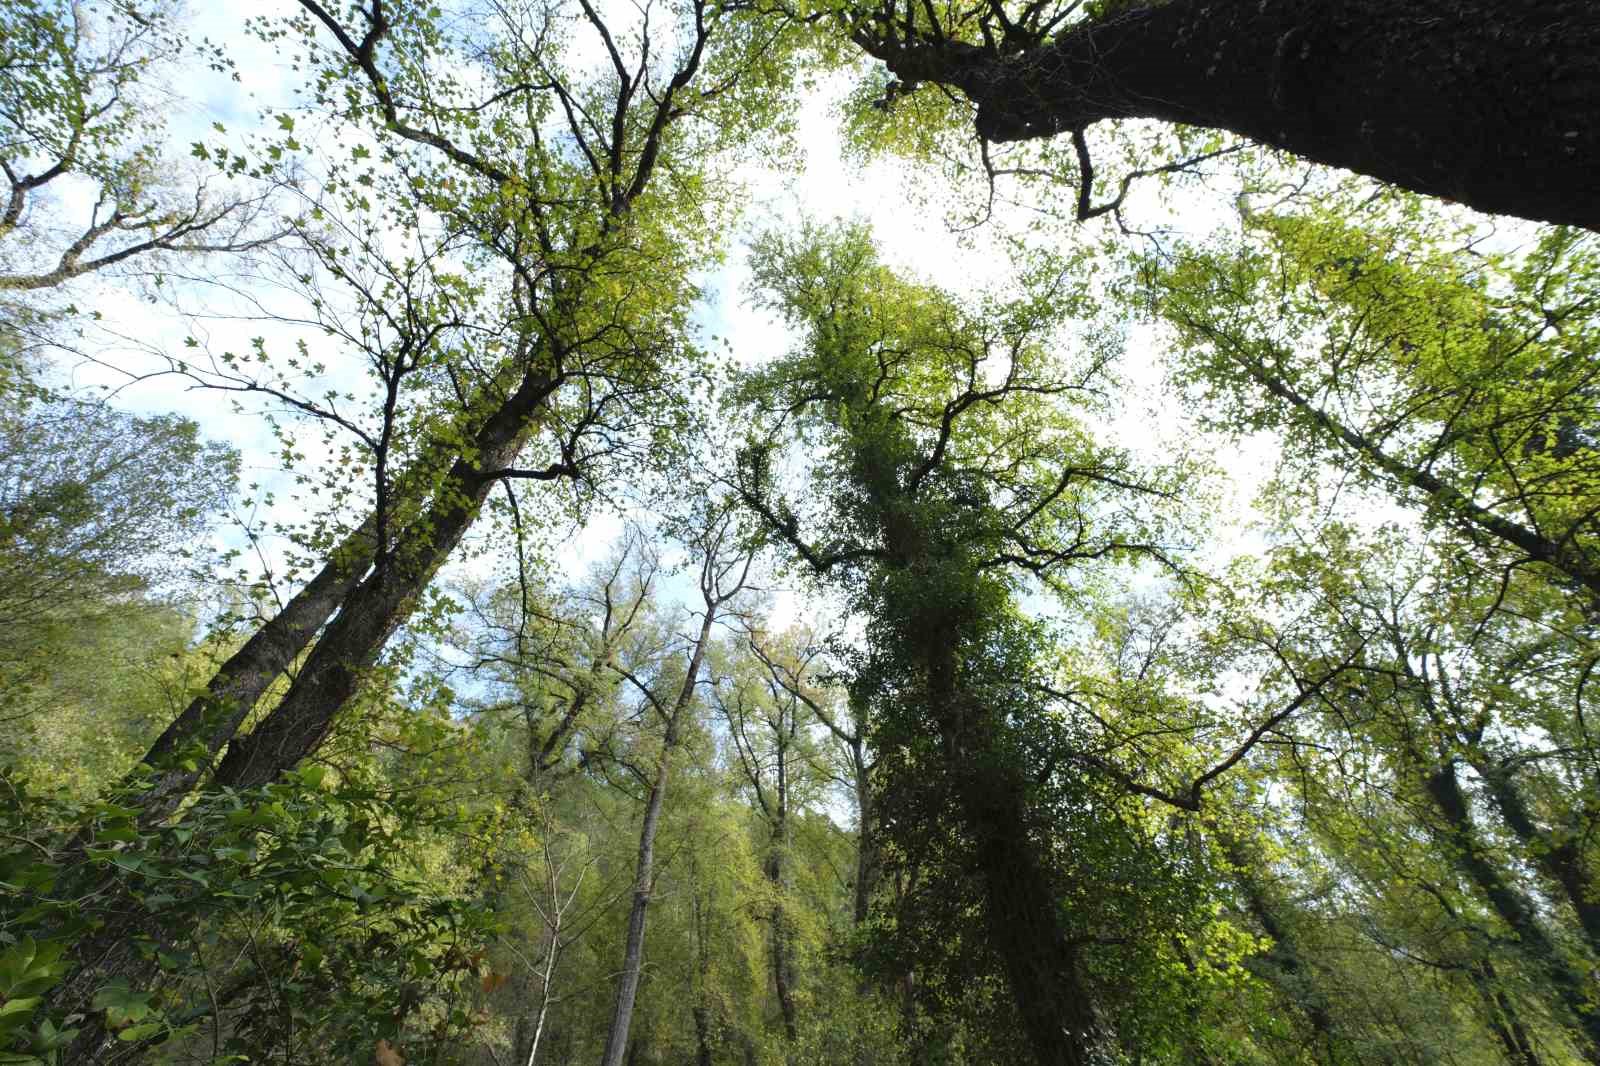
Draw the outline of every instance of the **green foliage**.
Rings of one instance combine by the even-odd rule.
[[[0,625],[18,635],[5,642],[11,655],[29,620],[46,618],[63,603],[83,604],[85,609],[182,572],[178,568],[230,492],[237,476],[238,455],[232,448],[202,440],[195,422],[177,417],[136,418],[103,405],[64,398],[23,399],[0,415],[0,546]]]
[[[12,1066],[42,1066],[55,1060],[57,1051],[75,1035],[75,1030],[60,1030],[46,1018],[33,1027],[34,1015],[45,993],[60,980],[68,967],[61,957],[66,946],[62,941],[39,942],[25,936],[10,943],[0,954],[0,1061]]]
[[[202,545],[216,512],[232,492],[239,457],[232,449],[202,439],[194,422],[177,417],[133,418],[102,404],[74,401],[25,384],[0,417],[0,675],[7,680],[0,698],[0,755],[19,764],[36,782],[75,786],[87,792],[124,771],[170,716],[191,681],[185,671],[203,666],[188,655],[195,622],[187,609],[162,599],[178,596],[211,561]],[[103,711],[117,705],[115,718]]]
[[[1292,189],[1268,212],[1240,198],[1241,230],[1201,243],[1129,230],[1118,212],[1133,180],[1179,178],[1178,152],[1220,160],[1230,149],[1208,131],[1143,129],[979,147],[962,96],[862,69],[842,115],[847,155],[915,161],[913,204],[985,220],[1020,190],[1038,198],[1002,287],[947,291],[887,268],[862,223],[771,233],[753,242],[753,304],[780,317],[795,346],[737,376],[725,408],[710,408],[727,377],[701,334],[703,296],[748,197],[745,167],[794,164],[795,101],[870,45],[1023,56],[1085,23],[1125,18],[1127,3],[928,5],[897,11],[802,4],[311,4],[245,22],[300,90],[238,140],[219,124],[172,168],[153,76],[176,59],[229,70],[225,48],[182,41],[170,6],[16,0],[0,12],[1,291],[47,289],[127,254],[245,250],[268,189],[286,206],[247,293],[270,323],[221,351],[196,327],[165,365],[184,382],[259,403],[282,472],[251,481],[241,507],[288,515],[251,532],[262,572],[228,572],[196,552],[240,462],[176,416],[134,417],[51,393],[21,339],[60,320],[9,306],[0,330],[0,1004],[0,1063],[556,1063],[599,1056],[634,914],[650,916],[626,1061],[777,1064],[1049,1062],[1567,1066],[1596,1057],[1600,924],[1594,633],[1597,396],[1594,237],[1555,229],[1493,254],[1401,197],[1337,188],[1317,204]],[[1166,331],[1188,414],[1220,434],[1275,433],[1284,461],[1261,497],[1260,540],[1206,551],[1215,473],[1185,453],[1145,457],[1129,446],[1118,361],[1144,311]],[[747,512],[725,526],[843,618],[833,633],[774,632],[754,598],[733,605],[671,724],[660,697],[685,681],[681,562],[666,545],[732,488]],[[139,757],[249,638],[268,646],[242,729],[300,707],[272,784],[234,791],[217,765],[265,735],[185,736],[153,767]],[[557,552],[607,503],[653,520],[585,579],[559,574]],[[1138,255],[1053,237],[1056,220],[1116,214]],[[88,230],[34,190],[61,175],[99,192]],[[670,779],[647,883],[635,884],[651,790]],[[311,574],[327,610],[282,627]],[[232,605],[221,619],[167,596],[193,587]],[[178,198],[182,174],[248,195]],[[1380,497],[1412,510],[1357,514]]]
[[[1360,228],[1362,210],[1337,197],[1311,210],[1245,216],[1250,242],[1208,250],[1181,247],[1165,264],[1147,263],[1159,314],[1176,329],[1184,357],[1180,376],[1219,424],[1235,430],[1281,429],[1296,477],[1305,477],[1316,463],[1348,457],[1362,476],[1422,502],[1433,521],[1490,530],[1483,518],[1464,513],[1470,503],[1589,556],[1598,484],[1589,427],[1600,424],[1595,375],[1596,336],[1591,294],[1598,265],[1592,234],[1552,228],[1518,256],[1485,256],[1460,246],[1460,235],[1404,221],[1415,203],[1380,200],[1363,209],[1372,222],[1400,215],[1388,229]],[[1428,489],[1429,478],[1454,491]]]
[[[0,933],[14,950],[47,936],[56,961],[67,952],[115,945],[92,1001],[108,1029],[124,1042],[154,1041],[173,1049],[215,1040],[224,1053],[255,1057],[270,1049],[306,1062],[339,1062],[366,1055],[379,1038],[405,1042],[424,1063],[472,1027],[472,998],[484,968],[482,947],[491,928],[487,914],[470,901],[442,892],[424,856],[431,834],[473,832],[468,824],[417,801],[398,800],[334,779],[322,765],[311,765],[286,780],[251,794],[223,793],[202,797],[176,826],[142,829],[135,810],[106,799],[80,804],[32,792],[14,778],[5,781],[5,854],[0,859],[0,881],[8,887]],[[35,998],[13,1010],[24,1025],[8,1046],[19,1049],[62,1021]],[[158,992],[118,982],[116,959],[153,959],[161,978]],[[124,905],[110,913],[95,902],[113,885]],[[59,960],[31,979],[55,981],[67,967]],[[79,840],[63,845],[63,827],[81,826]]]

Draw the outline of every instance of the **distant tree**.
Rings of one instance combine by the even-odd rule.
[[[0,634],[0,655],[14,655],[30,625],[46,619],[78,617],[176,576],[231,491],[237,476],[238,455],[229,447],[202,439],[194,421],[174,416],[142,417],[128,415],[104,404],[65,398],[43,398],[0,413]]]

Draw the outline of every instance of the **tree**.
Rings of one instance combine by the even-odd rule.
[[[1396,603],[1368,593],[1407,566],[1391,553],[1369,567],[1350,555],[1351,541],[1329,534],[1301,552],[1281,548],[1261,573],[1237,565],[1198,618],[1174,604],[1109,610],[1097,636],[1078,649],[1073,685],[1151,766],[1187,762],[1190,747],[1201,747],[1225,678],[1249,678],[1256,691],[1240,699],[1297,708],[1271,724],[1266,737],[1208,801],[1192,831],[1202,836],[1239,926],[1271,941],[1242,964],[1265,985],[1275,1006],[1253,1005],[1273,1018],[1225,1035],[1230,1044],[1252,1044],[1277,1059],[1309,1052],[1315,1062],[1431,1062],[1445,1044],[1469,1061],[1521,1063],[1568,1055],[1562,1027],[1576,1018],[1537,976],[1551,961],[1538,947],[1523,960],[1476,883],[1463,872],[1461,844],[1471,844],[1482,874],[1519,914],[1517,879],[1474,829],[1463,838],[1439,829],[1427,766],[1417,771],[1417,747],[1449,749],[1428,721],[1373,691],[1403,670],[1371,629],[1424,601]],[[1459,650],[1447,654],[1456,669],[1446,688],[1467,683]],[[1331,652],[1345,661],[1331,678],[1325,665]],[[1424,655],[1421,670],[1432,674],[1438,662]],[[1438,618],[1462,606],[1453,596]]]
[[[903,967],[915,956],[932,992],[960,1003],[990,1054],[1030,1052],[1038,1063],[1082,1063],[1138,1033],[1137,1006],[1118,1019],[1103,973],[1138,970],[1144,922],[1182,896],[1155,841],[1145,838],[1122,813],[1116,783],[1082,772],[1080,724],[1038,679],[1053,654],[1043,628],[1014,608],[1011,591],[1028,575],[1052,588],[1071,568],[1104,558],[1162,557],[1158,519],[1142,505],[1171,496],[1159,477],[1135,469],[1124,455],[1092,443],[1072,414],[1103,367],[1104,351],[1092,348],[1076,376],[1052,362],[1046,344],[1074,292],[1069,273],[1046,273],[1042,289],[973,314],[946,293],[902,280],[880,265],[863,231],[843,230],[768,241],[758,258],[757,277],[804,337],[798,352],[750,378],[744,393],[772,428],[742,453],[739,485],[745,502],[809,572],[840,584],[867,619],[867,645],[851,687],[872,710],[877,817],[911,890],[893,917]],[[811,445],[818,499],[802,517],[775,477],[777,425]],[[1114,902],[1090,887],[1115,866],[1143,886],[1144,897]]]
[[[837,21],[844,34],[897,77],[881,102],[890,108],[908,93],[959,90],[976,110],[976,135],[991,144],[1069,134],[1079,162],[1079,216],[1088,217],[1095,178],[1085,131],[1101,121],[1142,118],[1225,131],[1320,162],[1487,211],[1592,228],[1600,227],[1587,177],[1600,159],[1600,134],[1596,134],[1596,55],[1600,53],[1600,17],[1581,1],[1512,9],[1493,2],[1296,0],[1218,6],[1198,0],[1145,3],[863,4],[815,12],[804,6],[792,12]]]
[[[783,40],[746,18],[699,5],[677,13],[689,44],[681,54],[667,55],[643,35],[629,63],[599,12],[584,7],[581,21],[608,49],[618,81],[592,81],[566,67],[565,41],[547,31],[564,16],[552,10],[504,10],[506,48],[493,54],[495,89],[437,78],[402,61],[386,76],[378,52],[439,56],[438,14],[377,4],[358,13],[354,34],[321,6],[309,2],[290,32],[336,41],[332,54],[317,46],[320,102],[335,114],[347,109],[416,171],[396,167],[391,187],[411,191],[409,203],[466,230],[476,253],[501,273],[489,332],[496,360],[477,366],[447,337],[458,304],[409,299],[398,317],[381,305],[385,289],[364,289],[355,267],[338,269],[379,322],[396,325],[397,346],[381,346],[375,434],[340,414],[337,397],[306,405],[277,382],[246,379],[225,359],[221,385],[276,397],[310,417],[354,431],[378,462],[395,421],[397,386],[413,374],[464,408],[435,421],[411,451],[424,461],[420,472],[378,473],[375,514],[341,542],[321,542],[330,553],[310,582],[230,660],[147,754],[156,775],[131,778],[147,826],[166,820],[206,776],[215,787],[249,790],[264,786],[320,748],[395,632],[404,624],[499,484],[599,476],[590,463],[643,447],[680,418],[681,378],[699,360],[682,310],[714,200],[666,195],[652,181],[698,183],[689,161],[730,142],[753,116],[768,114],[787,59]],[[58,1005],[84,1004],[121,967],[150,968],[129,954],[125,930],[106,927],[77,945],[77,966],[53,993]],[[472,102],[458,107],[431,104],[451,137],[397,120],[396,92],[432,99],[450,89]],[[236,735],[271,682],[303,653],[305,658],[281,700],[244,736]],[[561,143],[552,146],[535,116],[564,115]],[[85,1026],[76,1053],[89,1054],[102,1035]],[[439,184],[419,197],[412,181],[427,173]],[[351,199],[365,201],[364,182],[353,177]],[[527,462],[533,446],[546,449],[545,463]],[[688,88],[697,78],[718,80],[703,91]],[[499,119],[485,128],[482,111],[493,107]]]
[[[0,169],[7,183],[0,213],[0,293],[24,293],[55,288],[84,275],[127,265],[153,267],[164,257],[216,252],[246,252],[269,244],[283,235],[264,221],[269,202],[267,193],[218,192],[204,177],[186,174],[160,154],[164,119],[154,78],[159,69],[170,66],[186,49],[177,6],[164,0],[100,0],[24,0],[0,11]],[[53,231],[30,210],[34,200],[76,179],[91,182],[94,201],[87,218],[62,232]],[[225,54],[206,56],[211,63],[226,66]]]
[[[843,700],[834,699],[822,686],[817,667],[823,649],[812,644],[814,636],[804,631],[797,635],[804,645],[780,655],[753,638],[749,648],[766,672],[770,692],[774,698],[799,701],[825,729],[839,752],[846,786],[856,807],[856,859],[853,879],[853,920],[858,926],[866,921],[877,880],[877,852],[872,801],[873,792],[872,775],[878,759],[868,748],[866,709],[861,702],[845,694]]]
[[[792,1044],[799,1039],[801,1022],[797,996],[795,874],[794,863],[796,824],[813,800],[816,789],[810,702],[797,690],[803,666],[794,671],[777,665],[751,635],[750,655],[712,687],[712,697],[727,727],[727,736],[759,821],[764,824],[768,839],[762,868],[770,895],[770,972],[786,1040]],[[779,657],[794,661],[784,650]]]
[[[1530,684],[1567,692],[1573,700],[1584,700],[1571,674],[1587,656],[1579,648],[1555,648],[1542,626],[1529,633],[1510,610],[1505,620],[1479,613],[1495,602],[1490,581],[1469,591],[1461,573],[1440,567],[1455,586],[1444,611],[1426,605],[1441,600],[1428,571],[1410,573],[1377,542],[1371,563],[1345,554],[1362,547],[1337,528],[1324,535],[1322,554],[1341,570],[1337,595],[1318,608],[1337,633],[1364,646],[1360,663],[1325,698],[1329,733],[1347,729],[1380,746],[1392,768],[1393,788],[1431,838],[1461,886],[1446,893],[1464,913],[1478,909],[1510,934],[1517,974],[1532,985],[1590,1062],[1600,1055],[1600,1029],[1584,992],[1593,954],[1584,947],[1581,917],[1582,896],[1555,923],[1483,822],[1463,771],[1475,763],[1503,779],[1517,776],[1518,765],[1536,766],[1541,758],[1514,739],[1521,715],[1516,701],[1490,696]],[[1506,993],[1480,968],[1477,973],[1510,1032],[1523,1027]],[[1284,552],[1283,564],[1300,579],[1328,580],[1317,572],[1326,564],[1295,552]],[[1573,796],[1571,816],[1581,819],[1582,800]],[[1547,884],[1562,892],[1559,877]],[[1539,653],[1522,642],[1531,637]]]
[[[1153,1066],[1567,1066],[1596,1061],[1600,762],[1594,736],[1597,474],[1593,240],[1564,226],[1508,250],[1364,179],[1265,197],[1246,175],[1238,238],[1177,242],[1157,232],[1126,253],[1021,239],[996,290],[947,291],[888,269],[860,224],[757,239],[752,303],[782,317],[795,346],[726,380],[706,336],[702,282],[745,198],[740,169],[783,139],[794,85],[861,45],[901,79],[858,92],[850,131],[939,154],[978,123],[978,179],[1075,180],[1077,217],[1117,212],[1132,181],[1244,150],[1225,130],[1438,190],[1453,165],[1469,198],[1512,194],[1474,155],[1492,151],[1549,182],[1518,194],[1578,212],[1559,164],[1537,154],[1569,115],[1520,118],[1525,155],[1483,100],[1594,36],[1586,10],[1447,12],[1441,0],[1267,0],[1220,12],[1193,1],[839,8],[686,1],[492,0],[487,6],[302,0],[246,29],[304,75],[299,102],[266,117],[246,156],[208,134],[192,153],[218,183],[259,180],[296,208],[241,290],[260,334],[232,350],[209,286],[173,296],[195,325],[160,366],[266,424],[284,467],[270,478],[300,513],[250,532],[282,538],[241,605],[235,573],[203,572],[234,604],[198,644],[193,617],[156,599],[220,489],[201,474],[230,462],[179,419],[126,417],[48,395],[0,334],[0,387],[23,401],[0,425],[0,666],[21,662],[37,684],[0,693],[0,712],[50,710],[6,731],[0,761],[0,1055],[27,1062],[272,1061],[650,1065],[1138,1061]],[[152,69],[181,58],[168,7],[20,2],[0,16],[0,159],[12,184],[0,268],[35,293],[99,267],[127,269],[210,241],[163,214]],[[1183,415],[1222,435],[1273,430],[1284,458],[1247,542],[1231,541],[1201,439],[1144,459],[1115,363],[1146,309],[1174,351]],[[557,573],[559,549],[608,505],[645,515],[586,581]],[[768,576],[844,612],[830,637],[757,619]],[[104,202],[83,227],[46,194],[93,184]],[[1459,118],[1482,137],[1417,170]],[[1581,97],[1595,62],[1584,54],[1551,92]]]
[[[518,482],[598,477],[591,463],[627,449],[623,440],[646,447],[675,417],[680,375],[698,354],[684,335],[682,304],[707,214],[721,207],[697,196],[674,202],[651,182],[691,182],[690,157],[736,138],[740,123],[772,106],[770,98],[785,61],[782,41],[703,5],[683,13],[693,45],[681,56],[664,56],[646,36],[627,63],[601,13],[585,7],[582,24],[610,48],[617,84],[593,83],[565,68],[564,43],[547,31],[559,14],[508,7],[500,12],[506,43],[491,73],[502,91],[487,93],[488,104],[464,103],[450,110],[436,99],[449,89],[477,101],[476,86],[429,78],[421,70],[403,67],[385,75],[378,45],[437,56],[442,41],[424,14],[379,3],[361,13],[361,29],[350,31],[332,13],[314,2],[292,30],[314,39],[331,33],[336,46],[332,54],[315,49],[327,72],[322,102],[332,110],[346,106],[345,88],[377,110],[354,111],[433,181],[414,210],[440,215],[472,236],[476,251],[507,283],[487,324],[465,329],[473,340],[510,333],[486,367],[447,343],[454,305],[408,302],[403,316],[387,312],[388,290],[359,290],[378,320],[395,324],[399,345],[379,360],[387,370],[378,431],[365,433],[376,478],[374,514],[332,545],[314,576],[219,671],[207,694],[195,700],[149,752],[149,764],[166,768],[141,805],[163,817],[200,780],[201,772],[233,740],[218,780],[231,785],[262,783],[307,755],[477,518],[495,487]],[[439,381],[465,411],[427,425],[412,449],[422,468],[384,476],[385,449],[373,443],[391,439],[397,387],[405,375]],[[246,738],[235,735],[268,684],[308,647],[329,619],[290,695]],[[442,123],[426,131],[399,121],[396,94],[432,100]],[[579,151],[547,143],[540,123],[550,113],[564,115],[564,134]],[[321,421],[348,422],[329,405],[294,403]],[[281,392],[230,373],[223,387]],[[548,450],[548,463],[529,464],[524,456],[536,439]],[[204,757],[176,770],[176,754],[200,744]],[[413,175],[394,177],[396,196],[413,197]],[[355,200],[365,201],[368,175],[349,178]],[[442,190],[461,187],[475,190],[464,202]],[[719,79],[713,91],[698,92],[696,79]],[[478,117],[484,106],[497,109],[493,122]]]
[[[1159,314],[1176,329],[1183,360],[1182,378],[1213,401],[1214,418],[1228,427],[1283,428],[1291,457],[1308,464],[1335,456],[1477,543],[1488,565],[1548,567],[1590,600],[1600,595],[1600,566],[1593,543],[1599,482],[1590,428],[1600,424],[1595,375],[1592,284],[1597,262],[1591,234],[1562,229],[1548,231],[1525,255],[1501,259],[1453,249],[1446,235],[1396,222],[1383,237],[1350,224],[1364,209],[1337,197],[1310,210],[1245,216],[1255,241],[1223,251],[1181,247],[1143,262]],[[1277,308],[1270,320],[1258,313],[1263,304]],[[1377,217],[1388,204],[1371,204],[1365,210]]]
[[[661,731],[660,746],[644,803],[624,953],[618,975],[617,994],[601,1060],[604,1066],[620,1066],[628,1049],[629,1031],[642,968],[647,909],[656,889],[655,842],[678,743],[688,724],[688,716],[697,696],[701,669],[722,615],[735,613],[734,603],[745,590],[753,560],[752,551],[741,547],[731,507],[714,508],[701,518],[690,539],[701,601],[697,634],[686,643],[687,661],[675,694],[661,689],[662,676],[650,679],[620,666],[613,666],[638,693],[658,720]]]

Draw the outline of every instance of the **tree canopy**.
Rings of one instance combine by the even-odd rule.
[[[134,0],[0,0],[0,635],[0,1064],[167,1063],[1040,1066],[1575,1066],[1600,1060],[1600,740],[1595,734],[1600,598],[1600,272],[1594,204],[1600,22],[1589,4],[1164,0],[886,4],[718,0],[291,0],[245,13]]]

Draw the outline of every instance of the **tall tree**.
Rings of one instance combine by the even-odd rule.
[[[701,683],[701,670],[719,624],[736,613],[735,602],[746,589],[753,558],[751,550],[739,543],[739,531],[731,507],[711,508],[691,534],[692,564],[697,572],[700,599],[698,628],[684,649],[687,659],[675,693],[661,690],[662,677],[648,678],[620,666],[612,666],[631,684],[659,722],[661,734],[654,772],[650,779],[642,815],[623,958],[618,973],[615,1003],[602,1055],[602,1066],[621,1066],[629,1046],[629,1032],[642,969],[647,912],[656,888],[655,844],[675,758]]]
[[[1039,627],[1022,616],[1010,598],[1023,573],[1049,584],[1092,559],[1162,555],[1156,520],[1144,505],[1170,496],[1170,489],[1113,449],[1093,444],[1074,415],[1107,357],[1093,349],[1076,376],[1055,365],[1046,349],[1072,284],[1054,273],[1043,291],[973,314],[947,294],[904,281],[879,264],[864,232],[847,230],[768,242],[758,258],[757,276],[804,338],[796,354],[751,378],[747,395],[777,424],[789,423],[815,450],[810,476],[822,492],[802,513],[791,504],[770,439],[754,441],[743,455],[739,480],[746,502],[813,575],[840,583],[869,622],[857,686],[872,709],[880,824],[901,855],[918,857],[920,885],[895,918],[895,932],[927,953],[922,962],[968,1010],[983,1011],[971,989],[978,976],[1004,981],[1005,997],[990,1003],[983,1039],[1044,1064],[1088,1063],[1118,1039],[1091,956],[1111,925],[1129,931],[1146,901],[1171,900],[1160,856],[1114,812],[1117,802],[1069,754],[1079,738],[1071,716],[1050,711],[1051,696],[1036,681],[1051,653]],[[1077,864],[1098,862],[1147,880],[1149,895],[1123,912],[1087,887],[1096,877]]]
[[[396,340],[376,351],[385,390],[378,429],[363,433],[376,488],[373,515],[341,540],[321,546],[326,560],[297,594],[241,648],[149,753],[164,771],[143,802],[157,818],[170,811],[235,734],[263,692],[333,618],[282,704],[231,750],[218,780],[235,786],[265,782],[315,748],[356,685],[500,484],[598,477],[591,465],[675,419],[678,376],[695,357],[682,322],[688,273],[720,202],[656,192],[652,183],[689,181],[696,161],[736,140],[740,123],[768,109],[787,54],[771,32],[701,5],[683,13],[687,48],[674,56],[645,34],[632,55],[598,10],[583,7],[579,20],[607,49],[618,81],[592,80],[567,68],[563,44],[549,32],[556,13],[508,6],[500,13],[505,47],[489,56],[493,92],[401,65],[386,73],[383,49],[445,63],[452,59],[425,13],[376,3],[351,30],[324,6],[308,1],[295,31],[336,47],[312,46],[326,72],[322,102],[333,110],[346,107],[345,89],[377,107],[353,111],[417,170],[393,178],[390,193],[417,198],[418,216],[439,217],[472,238],[478,258],[505,278],[504,302],[487,325],[453,321],[456,304],[385,287],[355,291]],[[405,376],[443,382],[464,412],[421,427],[412,469],[384,471],[398,386]],[[398,98],[430,100],[435,127],[424,129],[400,120]],[[520,148],[485,134],[479,111],[493,106],[504,131],[521,130]],[[494,336],[497,358],[481,365],[456,333]],[[330,424],[350,424],[334,405],[287,397],[289,403]],[[280,390],[232,372],[211,384],[246,392]],[[549,115],[563,115],[560,144],[549,143],[541,125]],[[348,176],[353,198],[365,202],[370,173]],[[471,103],[445,107],[440,98],[452,91]],[[202,759],[174,759],[198,743]],[[535,440],[548,459],[526,461]],[[465,200],[446,191],[458,187],[476,190]],[[385,302],[397,299],[405,310],[392,315]],[[337,278],[355,273],[335,264]]]
[[[738,140],[742,123],[771,112],[788,54],[770,28],[699,3],[676,13],[684,47],[675,53],[648,32],[630,43],[590,6],[574,14],[612,58],[614,79],[573,72],[556,10],[504,9],[502,49],[487,54],[489,90],[473,77],[454,80],[428,68],[461,59],[438,29],[439,10],[377,4],[357,12],[354,31],[320,5],[309,2],[291,32],[307,35],[320,72],[319,103],[382,138],[396,165],[385,186],[472,239],[472,253],[500,273],[489,365],[475,364],[460,334],[482,338],[454,315],[463,304],[437,300],[438,271],[420,294],[366,286],[356,266],[332,268],[376,324],[376,434],[341,413],[338,396],[307,404],[277,384],[223,371],[222,386],[273,396],[362,440],[376,473],[374,515],[343,542],[310,583],[231,660],[150,754],[160,774],[141,799],[147,825],[164,820],[201,781],[225,744],[211,783],[239,790],[265,786],[320,747],[392,635],[415,612],[433,579],[501,484],[599,476],[592,464],[650,444],[682,416],[680,377],[699,359],[684,311],[710,216],[724,201],[654,188],[697,181],[695,163]],[[135,958],[125,929],[116,923],[77,944],[74,969],[53,995],[59,1004],[83,1005],[112,977],[150,971],[151,962]],[[384,472],[399,385],[419,377],[467,410],[422,425],[421,471]],[[274,677],[304,652],[305,658],[283,697],[245,737],[236,733]],[[429,101],[427,130],[399,119],[411,95]],[[91,1056],[105,1034],[91,1023],[78,1034],[76,1054]],[[352,175],[349,199],[364,204],[370,175]],[[548,141],[542,118],[561,115],[558,141]],[[486,108],[496,111],[495,133],[483,125]],[[137,909],[126,909],[118,922],[138,921]]]

